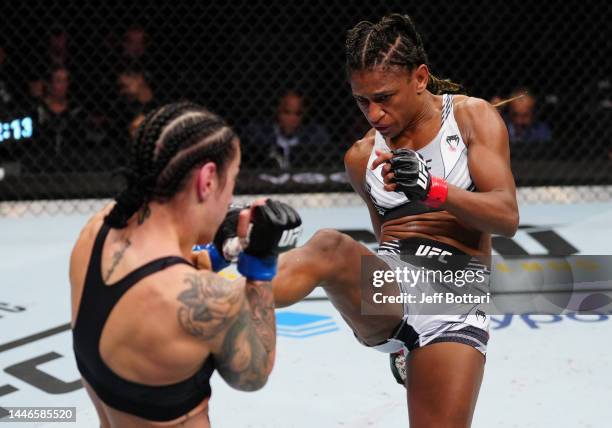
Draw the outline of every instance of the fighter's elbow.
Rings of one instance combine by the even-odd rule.
[[[264,380],[256,382],[246,383],[234,388],[241,391],[246,392],[254,392],[259,390],[263,388],[267,382],[267,378],[264,379]]]
[[[251,359],[250,364],[246,360],[234,361],[228,365],[218,367],[219,373],[226,383],[236,390],[248,392],[256,391],[262,389],[266,384],[274,366],[275,352],[271,352],[267,356],[261,355],[259,357]],[[243,366],[248,363],[247,367]]]
[[[513,210],[509,212],[505,216],[501,230],[499,231],[500,235],[511,238],[513,237],[518,229],[520,219],[519,215],[518,210]]]
[[[270,374],[268,374],[261,376],[256,376],[244,381],[230,384],[234,389],[245,392],[252,392],[257,391],[263,388],[267,383]]]

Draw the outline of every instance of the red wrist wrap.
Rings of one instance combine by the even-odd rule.
[[[432,176],[430,189],[426,198],[423,202],[426,205],[432,208],[437,208],[446,201],[448,192],[448,186],[446,180],[438,177]]]

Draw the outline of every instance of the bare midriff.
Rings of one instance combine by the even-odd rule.
[[[419,238],[429,239],[450,245],[470,255],[477,256],[488,256],[491,252],[491,240],[490,235],[464,225],[453,215],[445,211],[441,211],[402,217],[384,222],[381,228],[381,242]]]

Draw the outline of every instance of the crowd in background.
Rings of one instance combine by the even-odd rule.
[[[122,162],[122,154],[129,146],[129,131],[135,120],[164,102],[153,90],[153,72],[155,68],[149,54],[147,31],[141,25],[127,27],[117,46],[109,46],[105,57],[100,60],[95,82],[81,72],[77,59],[72,55],[71,35],[62,27],[51,28],[41,46],[40,52],[30,55],[27,66],[12,60],[4,46],[0,45],[0,118],[4,121],[27,116],[33,119],[35,130],[32,141],[9,145],[11,137],[5,142],[15,150],[3,152],[22,164],[24,171],[42,173],[89,171],[100,169],[109,169]],[[86,91],[92,85],[98,85],[94,98]]]
[[[14,117],[31,116],[35,125],[35,133],[31,140],[20,144],[0,143],[0,162],[17,162],[24,173],[47,173],[110,170],[123,165],[125,151],[138,126],[148,112],[170,99],[159,89],[156,81],[164,71],[158,67],[152,54],[153,42],[146,28],[141,25],[131,25],[124,28],[117,40],[108,43],[104,57],[99,58],[99,70],[94,81],[83,74],[72,52],[71,34],[60,26],[50,27],[39,50],[26,70],[13,64],[11,54],[0,41],[0,119],[7,121]],[[331,158],[338,164],[347,142],[334,141],[334,134],[328,129],[335,124],[311,119],[308,94],[302,92],[298,81],[290,87],[283,87],[266,98],[274,105],[261,110],[270,112],[268,117],[239,122],[236,126],[243,143],[243,167],[271,172],[314,170],[329,167]],[[499,108],[506,123],[513,152],[521,154],[545,151],[555,140],[554,126],[548,123],[537,95],[527,88],[521,87],[508,94],[496,94],[490,101],[495,104],[509,98],[515,99]],[[352,141],[367,129],[362,120],[345,140]],[[92,100],[87,91],[93,84],[98,88]],[[206,105],[207,99],[194,99]],[[555,105],[554,100],[548,102],[544,106]]]

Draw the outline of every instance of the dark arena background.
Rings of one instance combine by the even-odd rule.
[[[611,184],[609,130],[612,108],[612,85],[610,73],[610,11],[606,2],[484,2],[474,1],[384,2],[365,6],[349,2],[248,2],[232,1],[127,5],[123,6],[10,2],[1,6],[2,39],[0,111],[2,122],[0,199],[5,200],[88,198],[112,197],[121,185],[119,170],[125,164],[131,120],[168,100],[187,99],[203,104],[230,120],[243,139],[243,174],[238,193],[350,191],[342,177],[332,175],[343,170],[342,155],[347,148],[367,130],[367,123],[355,105],[344,72],[343,42],[347,30],[359,20],[374,20],[390,11],[410,12],[423,38],[433,72],[463,84],[468,94],[486,99],[507,98],[516,90],[526,89],[535,96],[534,121],[545,123],[549,131],[535,143],[517,138],[511,146],[516,181],[519,186]],[[253,130],[254,123],[273,121],[281,94],[291,88],[303,94],[304,123],[317,126],[323,135],[304,150],[296,149],[288,165],[270,160],[269,150]],[[43,106],[41,93],[57,67],[64,67],[70,105],[63,114],[53,115]],[[134,95],[122,95],[119,80],[122,73],[132,73],[133,80],[143,78],[153,95],[144,102],[133,101]],[[271,179],[285,173],[298,174],[297,178]]]
[[[550,257],[609,255],[612,236],[612,14],[609,1],[404,1],[364,2],[331,0],[287,1],[234,1],[150,2],[56,2],[4,1],[0,6],[0,419],[14,406],[76,407],[76,421],[56,426],[98,427],[97,415],[81,384],[72,353],[68,264],[71,248],[87,219],[123,189],[132,136],[146,113],[167,102],[190,99],[225,117],[241,137],[242,163],[235,200],[248,201],[259,195],[272,195],[297,207],[305,223],[300,245],[321,228],[336,228],[375,249],[376,242],[365,206],[347,183],[342,159],[347,149],[370,129],[351,94],[345,71],[344,42],[347,30],[362,20],[374,21],[391,12],[409,13],[421,34],[433,74],[462,84],[467,94],[496,103],[521,95],[518,100],[497,107],[509,130],[512,169],[517,186],[521,223],[514,238],[493,236],[493,255],[530,263],[497,291],[528,296],[557,291],[534,287],[533,276],[542,274]],[[322,291],[315,291],[307,300],[277,312],[278,349],[276,366],[267,387],[251,395],[232,390],[215,374],[210,409],[212,427],[406,427],[406,392],[391,379],[386,355],[361,347]],[[485,376],[473,422],[474,427],[610,427],[612,419],[610,378],[612,374],[609,296],[603,312],[510,313],[493,316]],[[275,144],[281,120],[292,122],[298,139]],[[610,278],[586,289],[610,294]],[[56,427],[43,422],[29,426]]]

